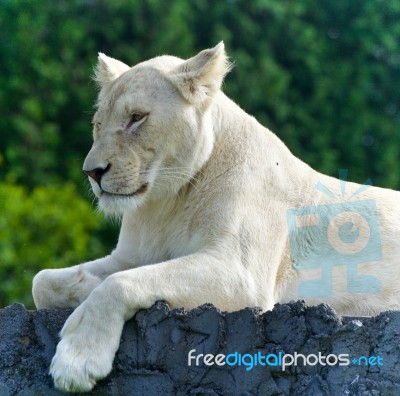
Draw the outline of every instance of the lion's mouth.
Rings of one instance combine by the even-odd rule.
[[[130,197],[138,195],[143,193],[147,191],[149,186],[147,182],[140,187],[140,188],[135,191],[131,193],[115,193],[103,190],[101,191],[101,195],[106,195],[120,197]]]

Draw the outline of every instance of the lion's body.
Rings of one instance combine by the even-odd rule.
[[[383,310],[400,308],[399,264],[400,260],[400,192],[370,187],[350,200],[329,198],[314,188],[318,181],[340,196],[342,186],[338,180],[320,174],[292,155],[281,141],[224,95],[219,88],[228,69],[223,49],[220,44],[214,49],[204,51],[187,62],[171,57],[160,57],[130,68],[115,60],[101,56],[96,75],[102,86],[95,118],[94,143],[84,165],[103,211],[123,216],[118,246],[110,256],[64,270],[48,270],[39,274],[34,280],[34,298],[38,307],[78,307],[66,323],[51,370],[57,386],[63,389],[86,390],[110,371],[124,321],[133,316],[138,309],[150,307],[157,299],[165,300],[173,307],[191,308],[209,302],[224,310],[235,310],[251,305],[271,309],[275,303],[297,299],[300,284],[307,278],[317,278],[320,269],[297,271],[292,266],[289,231],[305,256],[330,243],[318,234],[318,228],[309,228],[305,238],[288,227],[288,209],[325,206],[340,202],[350,212],[355,201],[367,210],[371,201],[376,203],[379,226],[379,247],[382,259],[359,264],[356,271],[374,276],[380,280],[379,293],[357,293],[347,290],[346,265],[333,266],[333,293],[326,298],[305,298],[310,303],[329,302],[339,313],[355,315],[373,314]],[[347,191],[356,192],[358,185],[348,182]],[[326,217],[332,216],[329,208],[319,214]],[[102,169],[101,179],[92,169]]]

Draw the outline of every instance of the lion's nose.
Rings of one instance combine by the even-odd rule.
[[[100,185],[101,179],[104,174],[110,169],[111,165],[112,164],[109,164],[104,168],[99,167],[91,170],[87,170],[83,169],[84,172],[90,177],[94,180]]]

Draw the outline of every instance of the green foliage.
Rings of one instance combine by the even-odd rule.
[[[349,168],[349,178],[361,183],[370,176],[375,185],[400,189],[400,174],[397,170],[400,156],[400,2],[392,0],[327,0],[323,1],[305,0],[189,0],[113,0],[63,0],[55,1],[9,0],[0,2],[0,106],[2,113],[0,120],[0,179],[11,180],[32,190],[32,194],[15,185],[2,186],[18,197],[23,195],[29,202],[40,199],[37,186],[73,182],[81,196],[85,188],[81,167],[91,143],[90,121],[96,90],[90,79],[98,50],[131,64],[165,53],[187,57],[224,39],[228,53],[236,65],[224,86],[226,93],[280,137],[296,155],[319,171],[336,176],[338,168]],[[2,192],[4,199],[25,215],[17,216],[3,233],[0,255],[4,256],[5,286],[1,290],[0,303],[28,298],[32,274],[44,266],[63,266],[81,262],[100,253],[99,245],[109,248],[115,240],[115,230],[90,228],[89,216],[72,214],[75,202],[82,209],[79,197],[63,202],[61,196],[39,207],[42,212],[39,218],[8,192]],[[61,225],[64,212],[71,209],[70,216],[85,228],[68,231]],[[22,279],[15,288],[8,281],[14,272]],[[53,240],[57,235],[68,240],[63,249]],[[26,245],[15,245],[21,237]],[[6,215],[1,214],[2,221],[10,221]],[[23,265],[27,272],[17,272]]]
[[[0,277],[2,284],[0,290],[0,307],[16,301],[25,303],[29,307],[33,306],[31,294],[31,282],[34,275],[43,268],[59,268],[96,258],[105,253],[104,248],[93,234],[104,226],[101,216],[91,208],[89,204],[78,195],[74,187],[70,183],[62,186],[36,187],[30,194],[25,187],[9,183],[0,184],[0,262]]]
[[[0,45],[0,104],[5,116],[0,118],[2,137],[0,144],[0,174],[11,174],[16,180],[31,186],[50,180],[73,180],[81,185],[80,166],[90,144],[90,121],[95,88],[89,81],[98,50],[132,64],[162,53],[171,53],[185,58],[224,39],[228,51],[237,66],[227,80],[225,89],[237,102],[280,136],[293,152],[318,170],[335,175],[338,168],[349,168],[349,175],[361,182],[370,176],[375,184],[400,188],[400,174],[395,171],[399,159],[400,93],[400,24],[400,1],[333,0],[317,2],[310,0],[295,1],[290,0],[218,1],[211,0],[137,1],[128,0],[102,1],[61,0],[56,2],[21,0],[3,2],[0,11],[1,34]]]

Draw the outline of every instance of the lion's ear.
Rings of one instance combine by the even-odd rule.
[[[219,90],[225,76],[230,71],[231,66],[225,53],[223,41],[213,48],[204,50],[186,61],[170,73],[170,79],[179,90],[185,99],[192,103],[200,103],[213,97],[215,93]]]
[[[122,62],[119,61],[113,58],[109,57],[102,53],[98,53],[98,62],[95,69],[95,75],[94,79],[101,87],[117,78],[125,72],[131,68]]]

